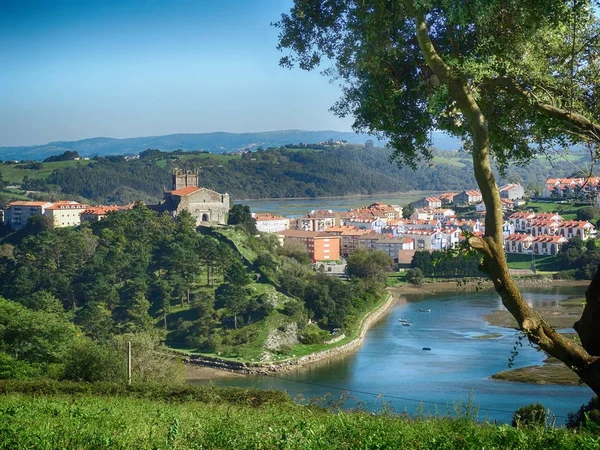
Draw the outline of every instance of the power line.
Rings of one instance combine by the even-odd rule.
[[[425,404],[429,404],[437,406],[443,406],[443,404],[437,402],[393,395],[389,395],[382,393],[377,393],[356,389],[345,388],[299,380],[279,376],[271,374],[264,374],[264,376],[291,382],[302,384],[329,389],[333,389],[378,397],[388,398],[396,400],[408,401]],[[480,411],[504,413],[508,414],[512,414],[515,412],[501,409],[478,407],[477,410]],[[556,418],[567,419],[567,416],[553,414]]]

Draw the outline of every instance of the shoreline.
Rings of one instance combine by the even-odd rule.
[[[300,357],[274,363],[237,362],[209,356],[193,356],[189,355],[184,358],[186,370],[186,380],[209,380],[215,378],[268,374],[295,370],[310,364],[339,356],[354,350],[361,345],[367,332],[371,325],[384,316],[393,305],[409,301],[405,296],[431,295],[446,292],[471,292],[477,289],[484,290],[494,289],[490,280],[474,280],[459,285],[456,279],[426,283],[420,286],[416,286],[408,284],[387,288],[388,296],[384,303],[364,316],[359,327],[358,336],[344,344]],[[517,283],[521,286],[528,286],[535,285],[539,287],[572,286],[588,286],[590,281],[578,280],[558,280],[520,279]]]
[[[354,350],[361,345],[368,330],[373,324],[384,316],[393,305],[407,300],[393,294],[388,287],[387,299],[381,305],[364,316],[359,326],[358,336],[344,344],[296,358],[274,363],[252,363],[231,361],[213,357],[203,356],[190,356],[184,359],[187,374],[193,374],[192,378],[185,377],[189,380],[199,380],[225,376],[270,374],[280,372],[292,371],[310,364],[339,356]],[[195,369],[188,370],[188,366],[195,366]]]

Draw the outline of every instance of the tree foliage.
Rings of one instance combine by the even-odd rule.
[[[501,200],[492,165],[492,158],[503,171],[509,164],[526,164],[538,154],[551,152],[557,145],[582,144],[592,147],[600,142],[600,101],[599,23],[593,1],[534,0],[426,1],[405,0],[392,2],[341,0],[296,0],[291,10],[275,25],[280,29],[279,48],[288,52],[281,60],[281,66],[312,70],[326,59],[329,67],[324,73],[343,83],[343,96],[332,109],[340,116],[354,115],[354,129],[380,134],[389,138],[396,161],[415,168],[421,160],[431,161],[430,132],[435,129],[444,130],[461,138],[472,156],[474,174],[486,207],[484,237],[471,236],[467,242],[482,255],[482,271],[490,276],[506,307],[532,342],[573,369],[596,393],[600,393],[600,337],[596,330],[600,300],[600,270],[588,291],[588,303],[581,320],[575,326],[583,344],[579,347],[552,328],[527,304],[510,274],[503,247]]]

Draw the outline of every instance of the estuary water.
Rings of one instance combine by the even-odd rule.
[[[257,213],[268,213],[292,217],[298,217],[304,215],[312,210],[327,209],[335,211],[346,211],[352,208],[364,207],[375,202],[379,202],[404,206],[425,196],[439,194],[439,191],[412,191],[393,194],[387,194],[356,196],[327,197],[313,198],[262,199],[235,200],[234,203],[241,203],[249,206],[252,212]]]
[[[515,330],[492,326],[484,322],[484,316],[494,310],[503,308],[499,298],[492,290],[476,293],[445,293],[409,298],[407,303],[394,306],[387,315],[371,327],[361,347],[354,352],[287,373],[279,373],[272,376],[253,376],[226,378],[213,380],[214,384],[285,390],[291,395],[309,398],[329,396],[332,400],[347,394],[346,407],[352,407],[359,401],[366,410],[379,410],[384,402],[397,412],[453,414],[457,405],[467,403],[471,397],[479,410],[478,419],[510,422],[513,412],[522,405],[540,402],[555,415],[557,425],[563,424],[569,411],[575,410],[593,396],[592,390],[585,386],[537,385],[494,380],[490,376],[507,368],[509,357],[519,335]],[[528,289],[524,291],[525,299],[533,305],[549,304],[575,295],[583,296],[583,288],[556,287]],[[524,339],[513,367],[541,364],[546,355],[528,346]],[[499,334],[501,337],[484,339],[476,336]],[[401,318],[410,322],[411,326],[402,326]]]

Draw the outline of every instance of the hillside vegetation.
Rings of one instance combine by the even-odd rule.
[[[156,150],[148,150],[141,153],[140,159],[127,161],[120,157],[95,158],[86,162],[44,163],[36,169],[26,169],[24,164],[0,166],[0,171],[6,172],[5,179],[15,183],[22,183],[25,190],[49,192],[57,196],[80,198],[99,203],[113,202],[122,203],[139,200],[158,201],[162,196],[163,189],[171,187],[171,173],[174,168],[199,170],[201,186],[221,192],[228,192],[234,199],[310,197],[387,193],[413,190],[456,191],[473,188],[475,183],[470,155],[463,153],[438,153],[430,165],[420,165],[415,172],[409,168],[399,168],[389,162],[391,150],[349,144],[345,145],[289,146],[257,151],[236,156],[215,155],[204,152],[191,153],[179,151],[169,153]],[[569,176],[575,169],[571,163],[556,161],[553,167],[545,158],[533,160],[526,168],[515,166],[509,168],[503,180],[519,182],[531,190],[539,190],[549,176]],[[52,171],[50,164],[64,164]]]

